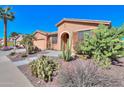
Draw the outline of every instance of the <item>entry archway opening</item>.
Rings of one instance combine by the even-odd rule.
[[[66,49],[68,40],[69,40],[69,34],[65,32],[65,34],[64,32],[61,36],[61,50]]]

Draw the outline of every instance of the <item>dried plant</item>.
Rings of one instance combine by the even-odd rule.
[[[66,67],[67,68],[61,70],[59,76],[59,80],[60,86],[65,87],[103,87],[114,86],[118,86],[119,83],[118,80],[114,79],[111,77],[99,74],[98,71],[99,70],[98,67],[91,62],[89,63],[80,63],[82,62],[78,63],[77,61],[76,65],[72,66],[73,65]]]

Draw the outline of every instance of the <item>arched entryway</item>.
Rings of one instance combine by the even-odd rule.
[[[69,39],[69,34],[65,32],[61,35],[61,50],[66,48],[68,39]]]

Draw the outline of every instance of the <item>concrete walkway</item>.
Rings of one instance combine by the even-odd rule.
[[[59,54],[60,56],[62,52],[61,51],[49,50],[44,50],[48,53],[42,55],[53,57],[59,57]]]
[[[14,52],[13,48],[12,50],[6,51],[1,51],[0,49],[0,57],[3,56],[9,55],[11,52]],[[17,49],[14,51],[19,52],[25,52],[27,50],[23,49]]]
[[[0,59],[0,87],[33,87],[33,86],[30,82],[22,73],[6,56],[1,56]]]
[[[59,56],[61,53],[61,51],[47,50],[44,51],[47,53],[37,54],[39,55],[32,57],[24,59],[26,60],[22,60],[14,62],[13,63],[14,65],[19,66],[23,65],[28,64],[34,60],[35,60],[40,57],[44,55],[44,56],[55,57],[59,57]]]
[[[39,57],[30,57],[32,58],[27,58],[27,59],[14,62],[13,63],[14,65],[19,66],[23,65],[28,64],[34,60],[35,60]]]

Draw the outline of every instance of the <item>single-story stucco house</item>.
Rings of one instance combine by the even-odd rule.
[[[94,20],[88,20],[72,19],[65,18],[63,19],[58,23],[55,25],[58,27],[58,31],[50,33],[44,32],[39,30],[35,31],[34,35],[35,39],[33,41],[34,45],[40,49],[42,50],[51,49],[58,50],[62,50],[63,43],[66,48],[67,40],[71,38],[72,42],[71,40],[72,44],[71,49],[74,50],[74,47],[76,43],[77,42],[83,39],[84,32],[85,33],[87,33],[92,34],[91,30],[96,29],[100,23],[101,23],[109,27],[111,27],[111,21]],[[72,37],[71,36],[72,34]]]

